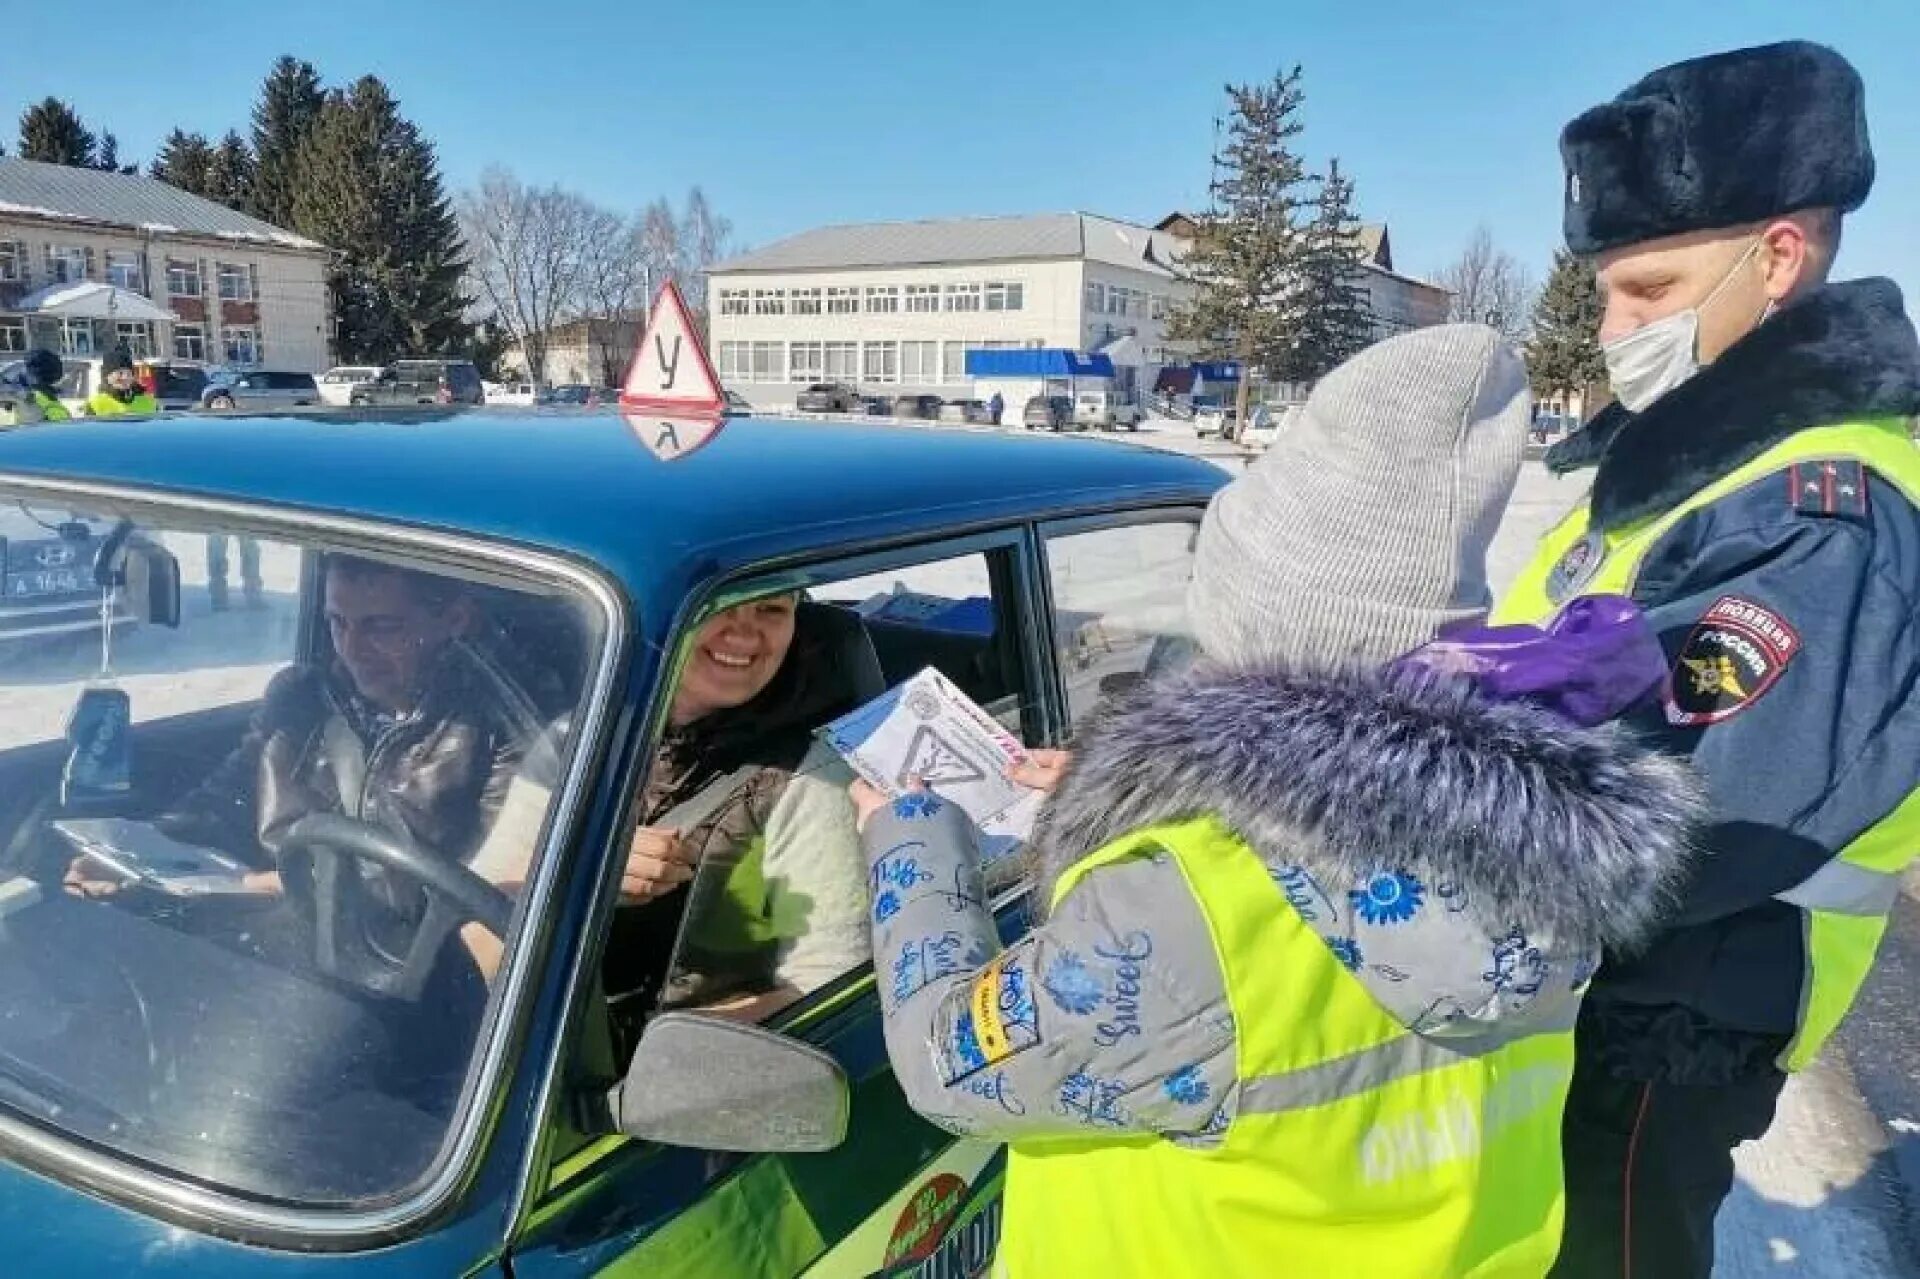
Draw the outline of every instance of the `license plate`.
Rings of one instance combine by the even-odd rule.
[[[6,595],[10,600],[79,593],[88,590],[85,578],[79,571],[72,569],[59,569],[8,574],[6,580]]]

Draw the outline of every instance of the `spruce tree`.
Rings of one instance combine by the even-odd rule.
[[[1315,217],[1308,227],[1306,260],[1302,268],[1302,320],[1299,344],[1271,373],[1284,381],[1313,382],[1370,344],[1373,328],[1369,296],[1361,278],[1364,253],[1359,237],[1359,224],[1353,213],[1354,182],[1340,172],[1338,158],[1332,161],[1322,186]]]
[[[204,136],[175,128],[164,138],[158,154],[149,166],[148,175],[194,195],[210,196],[209,171],[214,151]]]
[[[1308,254],[1305,220],[1313,204],[1312,178],[1291,143],[1304,130],[1299,115],[1304,100],[1300,66],[1261,84],[1226,87],[1231,109],[1226,142],[1214,155],[1209,210],[1199,217],[1197,235],[1183,264],[1196,289],[1193,299],[1170,316],[1169,337],[1196,343],[1207,355],[1236,358],[1243,365],[1237,404],[1239,420],[1244,423],[1253,368],[1283,368],[1299,344],[1304,323],[1302,280]]]
[[[237,131],[230,130],[218,146],[209,153],[206,197],[238,210],[244,211],[250,208],[256,172],[256,161],[246,141]]]
[[[70,106],[51,96],[25,109],[20,120],[19,151],[21,158],[76,167],[94,167],[96,162],[96,138]]]
[[[301,183],[300,150],[318,119],[326,99],[318,73],[310,63],[282,55],[267,76],[252,115],[252,149],[253,159],[248,211],[276,226],[293,229],[296,193]]]
[[[96,167],[104,171],[128,175],[138,174],[140,168],[137,164],[122,164],[119,158],[117,135],[110,131],[103,131],[97,147]]]
[[[1554,266],[1533,312],[1533,331],[1525,352],[1534,395],[1543,398],[1586,391],[1588,387],[1605,383],[1607,374],[1598,339],[1603,310],[1592,265],[1563,249],[1556,251]]]
[[[469,301],[458,288],[466,265],[455,217],[443,190],[433,148],[400,113],[388,89],[377,77],[366,76],[344,92],[332,93],[296,160],[303,170],[291,217],[293,227],[336,251],[330,277],[335,303],[337,355],[346,362],[385,361],[400,356],[437,356],[462,349],[471,331],[463,316]]]

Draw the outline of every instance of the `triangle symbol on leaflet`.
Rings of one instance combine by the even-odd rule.
[[[931,726],[923,725],[916,730],[906,756],[906,763],[897,781],[903,787],[911,785],[915,779],[930,785],[985,781],[985,774],[957,750]]]
[[[656,296],[620,393],[620,406],[662,414],[713,415],[724,409],[722,390],[692,316],[676,284],[669,279]]]

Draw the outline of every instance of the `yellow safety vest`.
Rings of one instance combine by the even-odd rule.
[[[1572,1069],[1572,1008],[1561,1025],[1460,1052],[1414,1034],[1382,1008],[1287,902],[1257,854],[1212,818],[1144,830],[1087,856],[1059,879],[1055,902],[1097,867],[1164,849],[1176,859],[1208,922],[1236,1031],[1240,1102],[1221,1145],[1196,1148],[1154,1135],[1016,1141],[1010,1146],[1003,1237],[994,1272],[1009,1279],[1272,1276],[1401,1279],[1544,1275],[1557,1253],[1563,1214],[1560,1120]]]
[[[153,396],[143,391],[138,392],[129,400],[123,401],[103,390],[96,392],[88,398],[87,405],[89,414],[96,417],[153,414],[158,411],[158,405]]]
[[[1574,577],[1562,562],[1584,544],[1571,594],[1631,594],[1642,560],[1680,520],[1695,511],[1757,483],[1776,482],[1781,473],[1797,463],[1831,460],[1858,462],[1870,468],[1920,507],[1920,457],[1903,419],[1886,419],[1803,430],[1664,512],[1590,538],[1585,502],[1545,537],[1533,561],[1493,612],[1494,622],[1538,622],[1565,604],[1551,588],[1557,569],[1565,580]],[[1797,1031],[1778,1064],[1793,1072],[1810,1063],[1849,1010],[1872,965],[1905,869],[1920,850],[1920,789],[1916,791],[1808,879],[1777,897],[1803,911],[1807,972],[1803,975]]]

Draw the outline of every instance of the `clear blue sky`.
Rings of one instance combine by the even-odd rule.
[[[262,74],[283,51],[311,60],[331,84],[376,71],[437,145],[450,188],[466,186],[493,161],[628,210],[700,183],[749,245],[828,222],[1079,209],[1144,220],[1204,202],[1210,141],[1225,82],[1259,78],[1296,61],[1306,66],[1306,151],[1317,160],[1336,152],[1356,179],[1363,216],[1389,222],[1400,269],[1425,274],[1446,262],[1479,221],[1540,276],[1557,241],[1561,180],[1555,141],[1564,121],[1665,61],[1798,35],[1836,45],[1864,74],[1880,178],[1869,204],[1850,222],[1841,275],[1892,274],[1920,307],[1920,3],[1915,0],[1583,0],[1246,0],[1209,4],[971,0],[967,3],[732,0],[569,0],[565,4],[345,0],[320,6],[92,1],[76,11],[58,4],[6,5],[6,71],[0,78],[0,130],[10,147],[19,108],[50,93],[72,101],[92,126],[116,131],[125,156],[146,160],[172,125],[212,134],[245,123]]]

